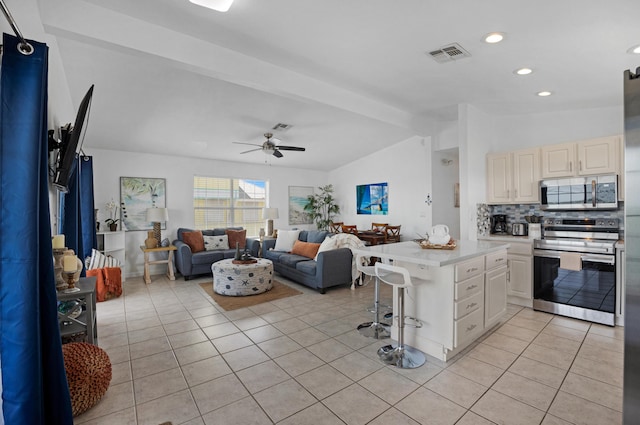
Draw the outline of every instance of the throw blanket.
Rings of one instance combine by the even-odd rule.
[[[121,269],[118,267],[103,267],[105,268],[86,270],[86,276],[96,276],[96,300],[99,302],[105,301],[115,297],[119,297],[122,293]]]
[[[351,249],[352,253],[352,285],[351,289],[354,289],[355,280],[358,278],[359,274],[356,263],[356,255],[353,249],[365,247],[365,243],[356,236],[352,234],[343,233],[339,233],[332,237],[336,242],[336,248],[347,248]]]

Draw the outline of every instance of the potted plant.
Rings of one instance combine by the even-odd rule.
[[[308,213],[316,225],[319,230],[327,230],[335,215],[339,214],[340,210],[333,196],[333,186],[331,184],[319,187],[320,193],[307,196],[307,203],[304,207],[304,211]]]
[[[109,218],[104,220],[104,221],[109,227],[111,231],[117,231],[117,223],[121,220],[116,218],[118,210],[118,206],[112,198],[111,201],[106,204],[106,207],[109,211]]]

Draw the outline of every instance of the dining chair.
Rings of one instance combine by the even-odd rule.
[[[358,232],[357,227],[356,225],[343,225],[345,224],[341,225],[341,229],[343,233],[347,233],[357,235]]]
[[[400,242],[400,237],[401,225],[396,225],[398,226],[386,226],[386,236],[385,243],[391,243]]]
[[[329,227],[330,234],[331,233],[340,233],[342,232],[342,228],[341,227],[343,224],[343,222],[330,222]]]
[[[388,225],[388,223],[373,223],[372,221],[371,229],[373,232],[380,233],[386,233],[386,228]]]

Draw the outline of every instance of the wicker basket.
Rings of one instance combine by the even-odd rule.
[[[456,241],[452,239],[446,244],[431,244],[428,240],[422,239],[413,240],[423,249],[427,249],[450,250],[454,250],[457,246]]]

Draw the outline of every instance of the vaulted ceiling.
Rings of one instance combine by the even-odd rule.
[[[512,1],[442,0],[267,0],[236,0],[226,14],[197,6],[184,0],[38,0],[44,30],[56,38],[70,92],[76,107],[91,83],[96,85],[85,146],[98,148],[188,156],[322,170],[329,170],[415,135],[430,135],[437,120],[456,120],[457,104],[469,103],[493,115],[522,114],[617,106],[622,103],[622,71],[640,66],[640,56],[627,53],[628,48],[640,44],[640,2],[631,0],[598,1],[568,0]],[[248,147],[231,142],[263,142],[262,135],[280,122],[294,127],[275,135],[285,144],[306,147],[306,152],[288,152],[280,159],[257,152],[241,154]],[[442,64],[432,59],[427,52],[456,42],[470,53],[470,57]],[[505,41],[493,45],[483,42],[483,35],[495,31],[505,33]],[[527,76],[514,75],[514,69],[529,67],[535,72]],[[535,95],[543,89],[553,92],[546,99]]]

